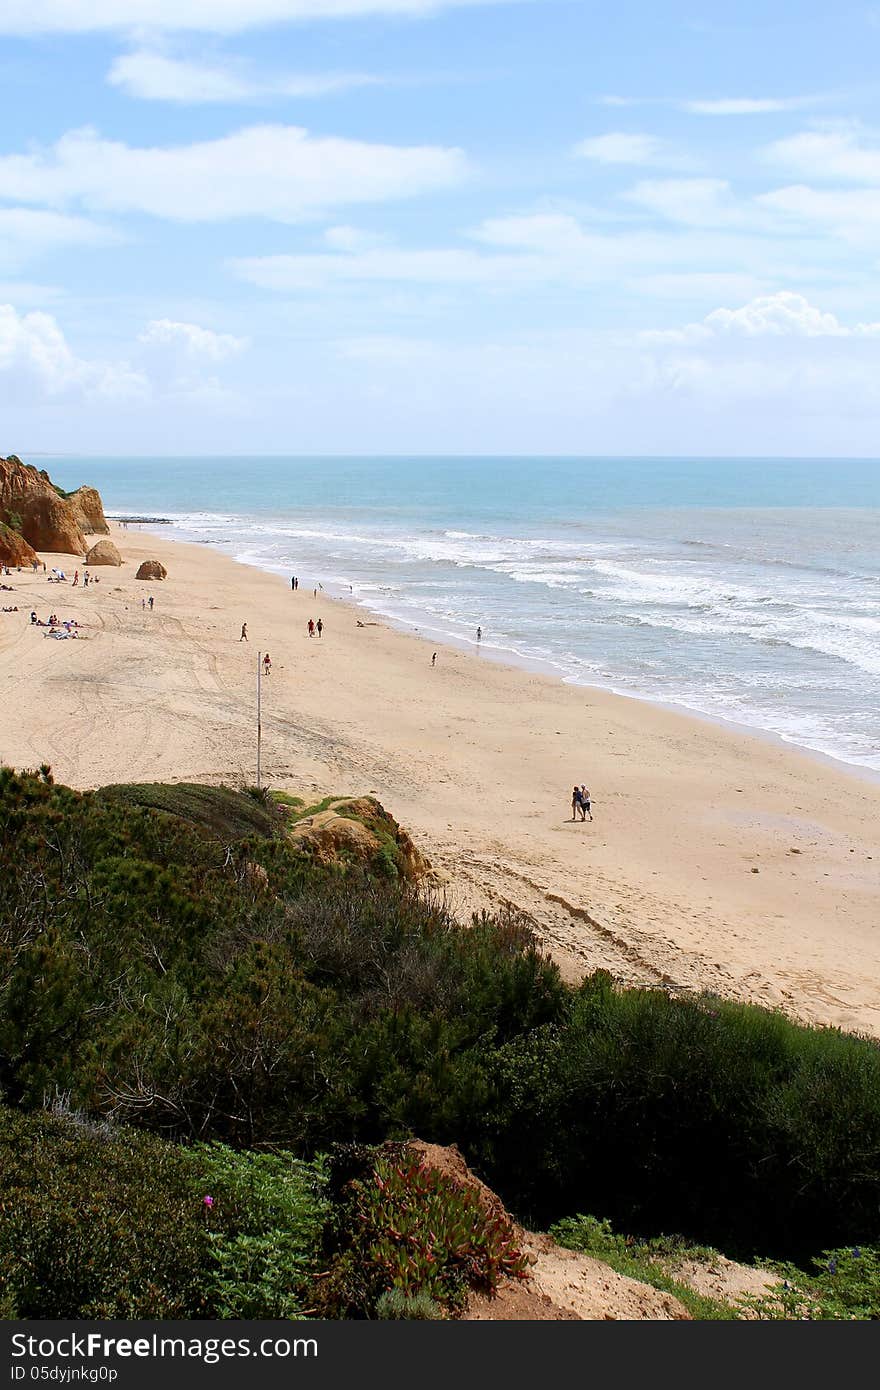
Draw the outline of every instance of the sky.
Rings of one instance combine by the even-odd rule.
[[[0,453],[477,453],[880,456],[880,4],[824,1],[594,0],[4,0],[0,8]]]

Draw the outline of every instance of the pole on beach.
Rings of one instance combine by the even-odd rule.
[[[262,670],[261,661],[262,653],[258,652],[257,675],[257,752],[256,785],[259,791],[261,788],[261,668]]]

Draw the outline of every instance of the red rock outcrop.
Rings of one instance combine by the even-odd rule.
[[[85,558],[86,565],[93,566],[106,565],[121,566],[123,562],[122,558],[115,544],[110,539],[102,539],[90,548]]]
[[[65,498],[59,495],[46,474],[29,465],[25,465],[14,455],[6,459],[0,458],[0,521],[18,531],[34,550],[75,555],[83,554],[85,543],[74,506]]]
[[[108,535],[110,529],[105,517],[99,492],[94,488],[84,485],[67,495],[80,529],[84,535],[95,534]]]
[[[33,549],[19,532],[6,525],[0,523],[0,564],[11,567],[20,565],[30,567],[37,557]]]

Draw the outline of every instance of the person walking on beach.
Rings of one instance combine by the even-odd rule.
[[[148,601],[150,611],[152,611],[154,606],[154,598],[151,594]]]
[[[248,640],[247,628],[247,624],[243,622],[241,629],[240,641],[244,641]]]
[[[436,666],[437,652],[435,651],[432,656],[431,663],[433,669]]]
[[[324,624],[322,618],[317,619],[316,629],[318,637],[321,638]]]
[[[593,819],[591,809],[591,798],[589,790],[583,785],[581,785],[580,792],[580,800],[582,816],[583,821],[589,818],[591,822]]]
[[[291,577],[291,590],[294,591],[296,587],[296,582],[295,577]]]
[[[145,611],[146,607],[146,599],[143,595],[142,598],[142,611]]]
[[[308,622],[308,635],[310,639],[314,636],[315,626],[314,621],[310,618]]]
[[[73,587],[78,586],[79,582],[79,572],[80,571],[76,570],[74,576],[73,583]]]
[[[583,819],[581,796],[581,790],[576,784],[573,788],[571,804],[572,808],[572,814],[571,818],[573,822],[577,819],[577,812],[581,809],[581,819]]]
[[[271,660],[268,652],[264,655],[263,662],[263,667],[264,673],[267,677],[271,672]]]

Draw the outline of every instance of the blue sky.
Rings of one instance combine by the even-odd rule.
[[[4,0],[0,13],[0,76],[4,94],[0,165],[0,452],[455,452],[877,455],[880,420],[880,5],[787,0],[729,5],[635,0],[230,0]]]

